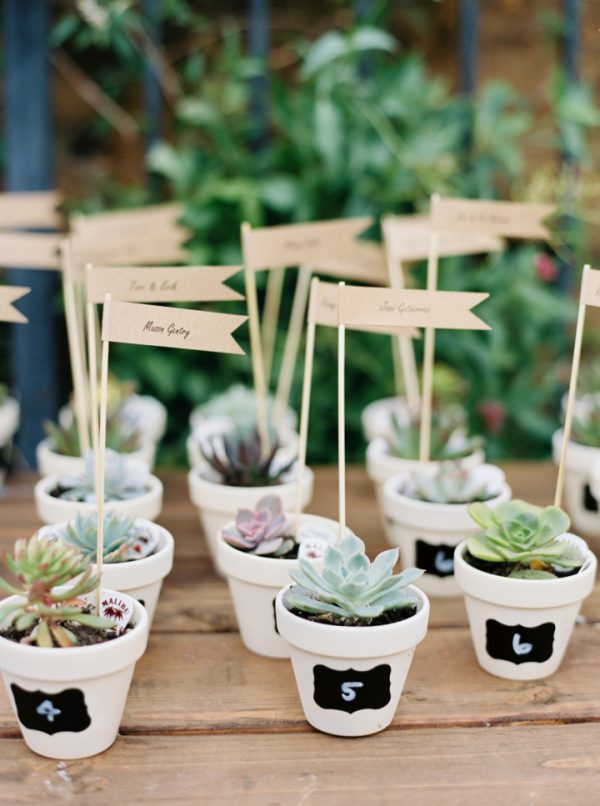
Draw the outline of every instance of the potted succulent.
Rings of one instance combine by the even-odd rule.
[[[252,510],[260,499],[271,493],[279,497],[285,510],[293,510],[296,503],[297,478],[296,457],[290,459],[289,453],[281,450],[278,442],[273,442],[267,456],[262,456],[260,440],[257,431],[253,430],[247,437],[237,433],[218,435],[206,440],[202,446],[205,464],[192,469],[188,476],[191,499],[198,509],[210,553],[217,570],[222,573],[218,563],[216,548],[219,531],[234,518],[239,509]],[[301,505],[306,506],[312,495],[313,473],[306,467],[303,477],[303,488],[301,492]]]
[[[371,734],[385,729],[393,719],[416,646],[426,635],[429,610],[428,597],[410,584],[423,573],[413,567],[393,576],[393,569],[398,559],[398,549],[382,552],[371,564],[366,556],[364,544],[357,536],[345,535],[336,548],[329,546],[325,553],[322,572],[306,560],[299,559],[299,568],[289,573],[295,583],[282,589],[275,600],[279,633],[289,642],[292,663],[306,720],[318,730],[340,736],[358,736]]]
[[[483,669],[494,675],[515,680],[529,680],[547,677],[556,671],[562,661],[582,600],[592,591],[596,572],[596,559],[583,540],[567,532],[571,521],[563,510],[554,506],[542,508],[514,499],[492,509],[483,503],[472,503],[469,508],[470,515],[480,529],[457,546],[454,557],[455,577],[464,595],[477,660]]]
[[[31,750],[44,756],[61,759],[85,758],[109,748],[116,738],[135,664],[145,651],[148,634],[148,618],[144,608],[129,596],[102,588],[100,613],[94,613],[97,581],[87,559],[76,549],[58,541],[48,541],[35,536],[27,541],[19,539],[7,560],[8,569],[18,581],[14,584],[0,579],[0,587],[11,595],[0,603],[0,669],[25,742]]]
[[[170,532],[158,525],[142,518],[134,518],[108,512],[104,517],[103,585],[110,589],[125,593],[139,601],[147,609],[150,626],[153,620],[163,580],[173,568],[174,540]],[[96,558],[98,513],[92,512],[87,514],[77,513],[73,520],[43,527],[39,530],[38,536],[49,539],[58,539],[79,549],[84,556],[94,563]]]
[[[456,545],[477,528],[469,516],[468,505],[474,502],[486,502],[490,509],[511,498],[511,491],[500,468],[485,463],[467,470],[453,463],[445,463],[439,470],[432,468],[420,472],[398,474],[386,480],[383,491],[383,504],[388,536],[392,545],[399,546],[403,565],[419,567],[426,572],[420,582],[420,588],[429,596],[459,596],[461,592],[454,578],[454,552]]]
[[[142,517],[151,522],[161,513],[163,486],[158,478],[150,474],[145,463],[107,449],[105,459],[105,510],[127,516]],[[34,494],[38,516],[45,524],[53,524],[72,519],[77,512],[89,513],[96,510],[95,476],[94,467],[94,453],[90,451],[85,454],[85,472],[81,475],[48,476],[42,479],[35,485]]]
[[[227,577],[243,642],[252,651],[265,656],[280,658],[289,657],[289,645],[279,635],[275,622],[275,599],[279,590],[289,582],[290,571],[298,567],[299,557],[318,562],[328,546],[336,543],[338,535],[338,523],[329,519],[303,513],[295,524],[292,516],[284,514],[281,499],[271,494],[263,497],[256,504],[254,510],[244,509],[239,510],[234,521],[225,525],[220,531],[217,543],[217,556],[220,567]]]
[[[18,402],[13,398],[9,396],[6,386],[0,383],[0,457],[6,451],[7,458],[9,453],[8,449],[18,428],[20,411]],[[0,486],[3,485],[5,472],[3,467],[4,463],[3,456],[0,460]]]
[[[421,471],[426,468],[439,469],[441,463],[449,461],[459,462],[464,468],[471,468],[484,462],[483,444],[480,438],[467,436],[464,412],[459,405],[433,411],[431,423],[431,461],[424,463],[419,461],[420,415],[392,415],[392,428],[387,437],[378,437],[371,441],[367,448],[367,473],[374,483],[381,510],[383,507],[383,484],[392,476],[402,472]]]

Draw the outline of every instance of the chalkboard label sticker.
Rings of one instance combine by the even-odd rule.
[[[276,597],[274,597],[272,601],[273,612],[274,624],[275,634],[279,635],[278,625],[277,621],[276,602]]]
[[[145,600],[141,599],[136,600],[145,608],[146,606]]]
[[[486,622],[486,650],[489,656],[496,659],[508,661],[517,665],[528,662],[543,663],[552,657],[555,631],[555,625],[549,622],[533,627],[525,627],[519,624],[515,625],[506,625],[489,618]]]
[[[11,684],[11,689],[14,697],[18,718],[24,727],[51,735],[61,732],[81,732],[87,729],[91,723],[83,692],[79,689],[73,688],[56,693],[47,693],[41,690],[28,691],[15,684]]]
[[[388,705],[391,699],[390,686],[391,667],[387,664],[379,665],[369,670],[357,671],[351,668],[346,670],[332,669],[324,665],[319,664],[314,667],[314,700],[317,705],[325,709],[344,711],[351,714],[357,711],[367,709],[381,709]]]
[[[431,574],[442,578],[454,575],[454,559],[453,561],[455,546],[444,544],[430,544],[421,539],[417,539],[416,544],[416,566]]]

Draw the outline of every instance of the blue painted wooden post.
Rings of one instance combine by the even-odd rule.
[[[162,116],[163,108],[161,87],[154,66],[147,60],[144,66],[143,83],[144,115],[145,119],[144,138],[146,155],[155,144],[162,138]],[[144,17],[144,23],[149,36],[156,45],[160,45],[161,34],[160,25],[160,0],[143,0],[142,6]],[[147,179],[151,197],[160,195],[161,181],[157,175],[149,173]]]
[[[472,96],[476,87],[477,79],[478,44],[478,19],[479,15],[478,0],[461,0],[460,5],[459,32],[460,64],[460,89],[466,96]]]
[[[6,189],[10,191],[43,190],[52,188],[53,165],[49,82],[48,39],[51,5],[47,0],[4,0],[3,14],[5,59],[5,91]],[[10,283],[31,286],[32,291],[19,306],[31,321],[26,325],[16,325],[11,328],[11,364],[12,382],[21,403],[21,427],[18,439],[18,445],[28,463],[35,467],[35,447],[43,435],[42,423],[44,419],[56,417],[58,403],[58,389],[56,325],[53,315],[57,278],[54,272],[13,269],[9,275]]]
[[[253,122],[253,146],[256,151],[261,151],[266,146],[268,126],[268,106],[267,102],[268,84],[268,73],[267,60],[270,46],[269,25],[269,9],[268,0],[250,0],[249,52],[251,56],[261,60],[263,65],[259,74],[252,79],[251,86],[252,97],[251,102],[251,114]]]

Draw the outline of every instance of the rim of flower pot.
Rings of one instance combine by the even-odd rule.
[[[290,581],[289,571],[293,568],[298,566],[298,558],[289,559],[263,556],[242,551],[232,546],[225,541],[222,536],[223,530],[235,524],[233,519],[219,531],[217,541],[218,560],[223,571],[229,576],[258,585],[268,587],[282,587]],[[299,523],[318,523],[331,527],[337,536],[339,525],[336,520],[308,513],[300,513]],[[285,515],[289,523],[294,523],[295,514],[287,511]]]
[[[3,447],[13,436],[17,431],[19,423],[20,407],[18,401],[11,396],[7,396],[4,401],[0,406],[0,447]]]
[[[598,499],[600,498],[600,458],[593,463],[589,481],[591,491],[594,497]]]
[[[413,472],[426,468],[437,469],[446,461],[454,460],[430,460],[423,462],[417,459],[405,459],[393,456],[389,450],[387,440],[382,437],[377,437],[369,442],[366,455],[367,471],[370,478],[377,483],[383,483],[391,476],[401,472]],[[472,468],[484,463],[485,456],[483,448],[477,448],[471,453],[457,460],[464,468]]]
[[[140,587],[151,584],[167,576],[172,568],[175,542],[172,534],[165,528],[145,518],[135,518],[135,523],[145,527],[150,526],[159,532],[159,547],[153,554],[140,558],[119,563],[104,563],[103,568],[104,580],[110,572],[110,584],[118,589],[127,584],[131,587]],[[64,532],[70,521],[66,520],[55,524],[45,525],[38,531],[45,533]],[[135,585],[130,584],[132,575],[135,575]],[[97,567],[94,562],[91,567]]]
[[[383,489],[383,507],[385,516],[395,521],[418,528],[463,531],[467,529],[478,529],[468,514],[468,503],[445,504],[415,499],[401,492],[402,485],[410,479],[410,473],[405,472],[394,475],[385,481]],[[484,501],[487,506],[494,507],[510,499],[513,492],[505,480],[505,474],[500,467],[489,464],[482,464],[473,468],[473,472],[486,476],[490,482],[497,481],[500,487],[499,493]],[[433,523],[433,518],[439,519],[441,524]]]
[[[277,623],[280,634],[294,647],[313,654],[329,657],[358,659],[391,656],[414,647],[423,640],[426,635],[430,608],[428,596],[421,590],[412,584],[405,589],[418,596],[417,612],[409,618],[389,624],[382,625],[354,627],[317,623],[291,613],[283,603],[283,597],[292,584],[281,589],[276,598]]]
[[[464,555],[467,549],[467,540],[462,541],[456,548],[454,554],[454,576],[463,593],[486,602],[506,607],[526,609],[551,608],[571,604],[584,599],[593,589],[597,566],[596,557],[583,539],[571,533],[565,533],[562,537],[585,548],[585,560],[579,572],[570,576],[553,579],[513,579],[496,575],[473,567],[465,560]]]
[[[37,444],[36,449],[37,464],[42,476],[53,475],[75,473],[85,470],[85,459],[81,456],[69,456],[58,453],[54,448],[51,437],[46,437]],[[129,459],[135,459],[144,462],[149,468],[153,467],[156,448],[155,443],[147,437],[142,437],[140,441],[140,447],[134,451],[122,453]],[[49,465],[62,466],[62,470],[48,473],[45,468]]]
[[[281,484],[255,487],[230,486],[203,477],[204,468],[192,468],[188,474],[188,480],[191,500],[198,508],[207,508],[218,511],[225,511],[232,509],[253,507],[261,497],[268,495],[277,495],[281,497],[294,496],[297,486],[297,469],[294,470],[294,479]],[[304,471],[303,486],[308,493],[308,501],[312,494],[314,475],[312,470],[306,466]],[[290,505],[294,501],[290,498]]]
[[[136,661],[143,655],[146,647],[149,629],[148,615],[145,608],[131,596],[131,600],[134,610],[132,629],[114,639],[93,645],[62,648],[57,647],[47,648],[20,644],[0,635],[0,669],[30,680],[44,680],[48,682],[91,679],[111,674]],[[121,597],[123,593],[107,588],[101,588],[102,596]],[[0,605],[11,600],[23,598],[15,595],[0,601]]]
[[[600,457],[600,447],[596,447],[588,446],[569,439],[566,457],[566,469],[578,472],[587,476],[591,470],[592,463],[596,462]],[[558,464],[560,460],[564,432],[562,428],[554,432],[552,439],[553,455],[554,462]]]
[[[207,414],[201,413],[202,406],[198,406],[190,412],[189,424],[192,431],[212,420],[220,420],[226,427],[230,427],[233,421],[229,415]],[[290,431],[295,431],[297,426],[298,418],[296,413],[292,408],[287,406],[282,421],[285,427]]]

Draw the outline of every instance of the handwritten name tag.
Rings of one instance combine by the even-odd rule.
[[[28,294],[31,289],[27,287],[9,286],[0,286],[0,321],[16,323],[27,323],[28,319],[15,307],[13,303]]]
[[[41,269],[51,269],[58,270],[60,266],[59,249],[60,235],[51,233],[32,233],[12,232],[8,233],[0,232],[0,265],[18,268]]]
[[[600,307],[600,270],[593,269],[586,265],[583,272],[580,294],[580,303],[597,307]]]
[[[60,217],[56,209],[61,201],[60,195],[55,191],[37,191],[33,192],[16,192],[0,193],[0,228],[5,229],[32,228],[40,228],[57,229],[60,225]]]
[[[548,204],[462,199],[446,199],[434,196],[431,207],[431,225],[437,230],[459,230],[465,232],[476,232],[516,238],[529,238],[550,240],[551,233],[543,222],[555,212],[555,205]]]
[[[355,325],[387,327],[392,326],[426,327],[444,329],[463,329],[486,330],[491,328],[470,310],[490,296],[486,293],[435,291],[428,291],[409,289],[372,288],[349,286],[339,286],[339,323],[351,326]]]
[[[224,282],[240,270],[241,266],[200,266],[139,268],[135,267],[99,267],[95,266],[87,272],[87,295],[90,302],[101,303],[108,292],[117,300],[137,302],[229,301],[244,299],[241,294],[225,285]]]
[[[434,231],[429,216],[412,215],[410,216],[387,216],[382,220],[382,224],[387,251],[390,258],[401,261],[426,260],[429,254],[431,235]],[[458,255],[477,254],[495,251],[501,251],[504,247],[504,242],[499,238],[486,233],[445,231],[438,234],[437,253],[440,257]]]
[[[248,319],[244,316],[191,310],[119,301],[105,302],[102,331],[102,340],[106,341],[237,354],[245,354],[231,334]]]

